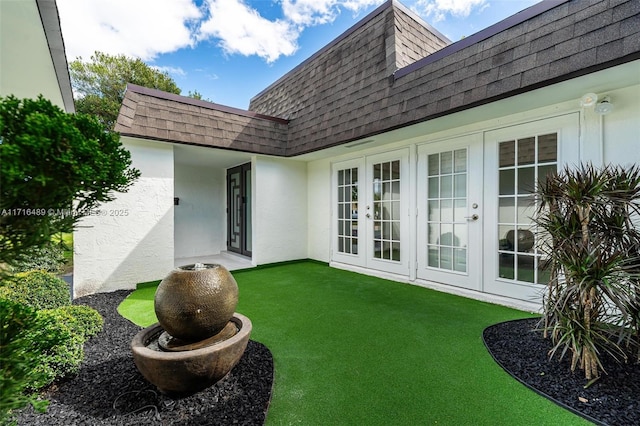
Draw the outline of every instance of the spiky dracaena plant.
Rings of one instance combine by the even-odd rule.
[[[561,358],[569,352],[572,357],[571,368],[578,366],[584,370],[586,379],[597,378],[603,370],[601,354],[606,352],[621,362],[626,360],[631,350],[640,355],[640,234],[637,223],[640,212],[640,167],[607,166],[597,169],[591,165],[583,165],[577,168],[566,168],[557,174],[546,177],[538,187],[539,210],[535,221],[541,229],[541,250],[548,257],[551,276],[546,296],[543,323],[545,335],[551,337],[553,344],[550,356],[558,354]]]

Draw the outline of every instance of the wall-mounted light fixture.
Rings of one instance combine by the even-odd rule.
[[[594,109],[594,111],[600,115],[605,115],[611,112],[614,108],[614,107],[609,96],[605,96],[602,100],[603,101],[598,102]]]
[[[595,105],[598,99],[598,98],[597,94],[593,93],[586,93],[581,97],[579,102],[581,107],[590,107]]]
[[[179,197],[174,197],[174,205],[177,205],[175,206],[179,205]]]

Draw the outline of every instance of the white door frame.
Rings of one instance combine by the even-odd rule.
[[[413,253],[411,252],[410,213],[411,202],[410,181],[409,148],[405,148],[338,162],[332,164],[331,180],[332,184],[332,222],[331,229],[332,261],[376,270],[388,273],[408,276]],[[400,190],[388,200],[375,199],[379,184],[374,185],[374,175],[373,168],[375,164],[394,162],[398,161],[400,165],[399,179],[382,184],[396,187]],[[394,235],[399,238],[400,260],[379,258],[375,257],[383,246],[387,244],[386,240],[389,235],[382,235],[383,229],[387,232],[386,224],[394,226]],[[343,178],[346,170],[357,169],[358,177],[357,186],[352,183],[339,182],[338,177],[341,170]],[[347,201],[348,194],[357,187],[357,202]],[[346,240],[351,244],[357,243],[357,249],[345,248]],[[401,218],[381,217],[381,214],[401,215]],[[358,208],[354,209],[348,206],[349,202]],[[342,197],[338,194],[342,190]],[[353,215],[349,219],[346,215]],[[393,212],[389,209],[394,206]],[[349,232],[344,231],[349,227]]]
[[[476,133],[437,141],[418,146],[417,190],[417,235],[416,240],[417,278],[473,290],[481,290],[482,264],[483,197],[482,172],[483,160],[482,133]],[[458,188],[466,194],[466,199],[460,199],[460,194],[453,201],[454,193],[443,194],[447,199],[436,203],[451,203],[451,207],[446,209],[451,215],[443,220],[449,223],[442,225],[436,223],[444,218],[431,222],[432,227],[446,227],[446,232],[440,229],[436,235],[450,235],[456,237],[453,227],[457,228],[462,241],[451,241],[452,245],[459,247],[457,252],[466,255],[462,267],[439,267],[429,263],[428,243],[432,243],[432,249],[440,243],[440,237],[432,236],[431,242],[429,236],[429,216],[434,214],[428,212],[428,200],[434,198],[429,189],[429,155],[444,153],[452,153],[462,151],[466,153],[465,169],[456,173],[452,164],[452,170],[443,170],[444,176],[431,176],[431,179],[438,183],[443,179],[450,179],[453,187],[453,179],[464,178],[460,183],[464,182],[464,188]],[[447,247],[442,250],[457,251]],[[459,204],[459,208],[454,208],[454,204]]]
[[[498,219],[499,215],[498,203],[499,185],[499,142],[514,140],[553,133],[557,133],[557,170],[561,169],[566,165],[576,166],[580,160],[579,119],[578,112],[564,115],[548,118],[485,132],[484,177],[485,198],[484,245],[484,263],[483,291],[489,293],[537,303],[541,303],[545,285],[525,282],[500,277],[500,260],[498,255],[499,239]]]

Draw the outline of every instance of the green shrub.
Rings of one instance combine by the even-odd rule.
[[[103,324],[103,317],[94,309],[84,305],[71,305],[54,309],[55,315],[59,315],[61,320],[69,327],[72,333],[79,335],[86,340],[96,335],[102,330]]]
[[[37,378],[37,370],[41,362],[41,354],[48,352],[61,343],[68,336],[54,329],[53,318],[38,316],[35,310],[25,305],[0,298],[0,424],[8,423],[11,419],[13,411],[30,404],[38,411],[44,411],[48,403],[26,393],[25,392]]]
[[[0,297],[27,305],[34,309],[52,309],[69,305],[70,303],[70,295],[68,283],[50,273],[42,271],[30,271],[16,274],[0,282]]]
[[[640,354],[640,290],[638,278],[640,274],[640,230],[634,222],[640,210],[640,166],[636,165],[625,168],[618,166],[606,166],[598,169],[591,165],[584,165],[577,168],[566,168],[557,174],[547,176],[538,189],[539,213],[536,222],[548,237],[541,242],[540,249],[549,260],[551,275],[545,299],[543,326],[545,333],[550,335],[553,345],[549,356],[571,354],[571,370],[578,366],[584,371],[586,379],[598,378],[603,368],[601,355],[607,353],[622,363],[629,358],[627,352]]]
[[[64,251],[64,247],[60,244],[51,243],[42,247],[37,247],[29,249],[25,254],[22,261],[15,264],[12,268],[13,272],[23,272],[37,270],[42,270],[47,272],[58,273],[61,269],[65,262]]]
[[[44,333],[58,337],[58,343],[43,350],[38,355],[39,364],[34,368],[32,381],[28,386],[29,390],[38,390],[50,384],[56,379],[61,378],[69,374],[77,372],[78,368],[84,357],[83,346],[86,340],[82,333],[76,333],[73,329],[74,318],[66,309],[48,309],[37,311],[37,317],[45,325]],[[42,330],[29,330],[27,337],[33,341],[39,340]]]

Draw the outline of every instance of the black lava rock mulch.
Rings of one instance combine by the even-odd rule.
[[[64,381],[56,383],[44,392],[43,396],[51,402],[45,414],[36,413],[32,408],[24,409],[17,417],[19,425],[67,426],[72,425],[230,425],[264,425],[271,394],[273,379],[273,360],[271,352],[264,345],[250,340],[243,356],[234,369],[221,381],[199,393],[186,398],[174,400],[159,393],[156,388],[144,379],[135,366],[130,349],[130,342],[140,328],[119,315],[116,309],[120,302],[128,295],[129,291],[118,291],[111,293],[96,294],[77,299],[74,303],[87,305],[99,310],[105,321],[104,330],[85,344],[85,359],[78,373]]]
[[[570,354],[560,361],[556,358],[550,360],[547,355],[551,347],[550,339],[543,339],[542,332],[536,330],[538,319],[524,319],[497,324],[489,327],[483,333],[485,345],[497,363],[518,380],[535,391],[594,423],[604,425],[640,425],[640,364],[631,362],[623,365],[618,364],[608,357],[603,356],[603,365],[607,373],[602,375],[598,380],[586,388],[587,383],[582,370],[570,371]]]

